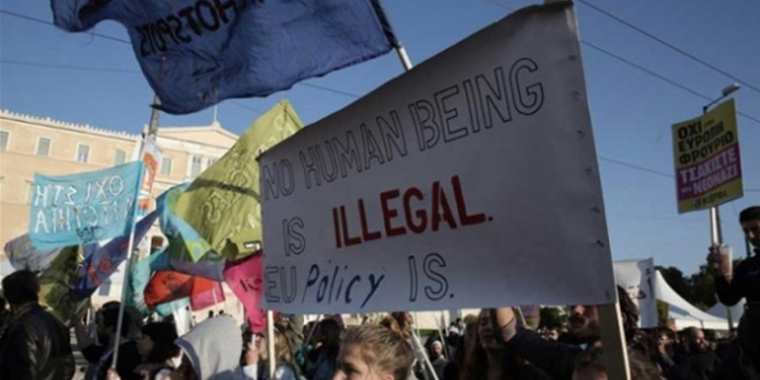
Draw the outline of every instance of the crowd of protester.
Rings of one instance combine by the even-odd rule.
[[[544,379],[597,380],[611,378],[605,363],[605,348],[600,337],[599,308],[591,305],[566,306],[567,322],[564,326],[538,327],[525,324],[518,310],[510,307],[480,310],[479,315],[453,321],[449,327],[432,333],[416,331],[411,313],[392,312],[379,321],[364,320],[361,324],[346,326],[338,314],[302,325],[284,314],[277,317],[273,336],[274,348],[270,353],[267,334],[254,333],[246,325],[240,326],[233,317],[219,312],[194,325],[190,331],[179,337],[172,317],[158,322],[128,311],[124,312],[116,367],[112,369],[120,306],[118,302],[105,303],[90,322],[80,319],[73,324],[77,343],[72,347],[69,329],[38,303],[39,283],[34,273],[21,269],[2,280],[4,299],[0,297],[0,379],[72,379],[76,371],[73,351],[80,351],[87,363],[84,379],[239,379],[270,380],[270,363],[274,363],[274,380],[521,380]],[[671,326],[645,330],[637,327],[638,310],[622,288],[617,288],[629,365],[632,379],[702,380],[760,380],[760,339],[757,314],[760,254],[743,261],[734,271],[719,267],[718,296],[727,305],[746,297],[748,306],[737,333],[717,340],[714,332],[691,327],[677,331]],[[760,207],[743,211],[740,220],[751,243],[760,248]],[[710,252],[709,261],[716,262],[716,252]]]

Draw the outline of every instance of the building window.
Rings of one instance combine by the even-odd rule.
[[[9,139],[9,132],[0,130],[0,152],[4,152],[7,150]]]
[[[197,155],[192,157],[191,173],[191,177],[195,177],[199,175],[201,173],[202,163],[202,157]]]
[[[41,156],[49,156],[50,152],[51,140],[49,139],[50,138],[40,137],[37,144],[36,155]]]
[[[161,161],[160,174],[163,176],[169,176],[171,175],[172,167],[172,161],[170,158],[164,157]]]
[[[76,160],[77,162],[86,163],[88,162],[89,154],[90,149],[88,145],[79,144],[77,147],[77,153]]]
[[[217,160],[217,158],[208,158],[207,161],[207,168],[212,166]]]
[[[126,153],[124,150],[118,149],[115,152],[114,163],[117,165],[123,164],[126,160]]]

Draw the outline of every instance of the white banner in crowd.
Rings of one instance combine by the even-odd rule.
[[[295,134],[260,157],[261,195],[263,200],[266,307],[292,313],[327,313],[488,307],[521,304],[601,304],[615,301],[614,282],[598,168],[588,109],[574,13],[569,4],[528,7],[479,32],[388,83],[344,109]]]
[[[658,326],[658,317],[656,303],[654,282],[655,280],[655,271],[653,258],[642,260],[632,260],[616,261],[614,264],[614,272],[617,285],[625,289],[630,298],[638,308],[639,312],[639,327],[644,328],[653,328]]]

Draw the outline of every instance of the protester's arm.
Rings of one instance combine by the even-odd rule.
[[[540,335],[532,331],[517,326],[513,311],[509,308],[501,308],[494,311],[494,319],[501,332],[501,338],[506,344],[506,348],[509,354],[516,355],[528,361],[555,379],[571,379],[574,368],[576,358],[583,351],[577,347],[543,339]]]
[[[721,253],[719,248],[714,246],[710,248],[710,252],[708,256],[708,262],[710,266],[716,269],[715,284],[716,293],[721,303],[731,306],[737,304],[745,295],[746,291],[741,287],[741,283],[735,280],[735,273],[741,272],[744,263],[740,263],[734,271],[730,261],[730,255],[727,261],[721,260]]]

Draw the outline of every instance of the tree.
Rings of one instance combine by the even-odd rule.
[[[715,281],[714,270],[703,264],[698,272],[689,277],[688,281],[691,288],[691,298],[687,300],[694,305],[703,310],[706,310],[717,302],[715,294]]]
[[[656,305],[658,317],[658,326],[666,326],[669,318],[669,304],[660,300],[656,300]]]

